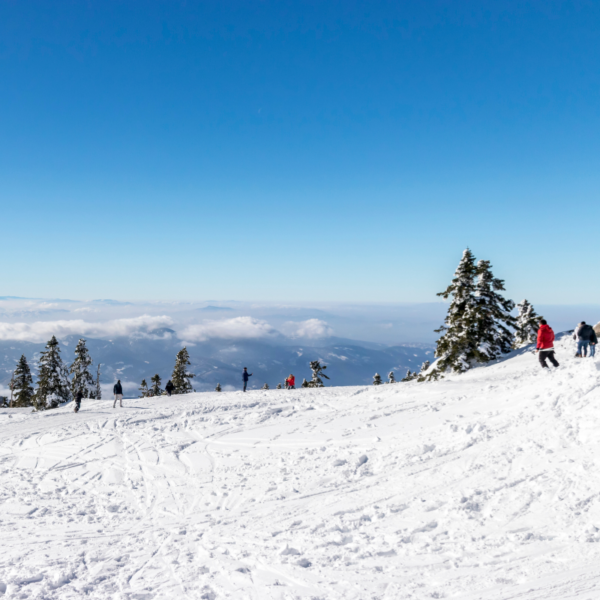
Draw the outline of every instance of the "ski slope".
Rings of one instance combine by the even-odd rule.
[[[27,599],[278,599],[411,599],[446,598],[504,600],[596,599],[600,597],[600,378],[595,360],[575,360],[571,340],[557,342],[558,371],[542,371],[533,353],[524,351],[502,362],[430,384],[411,383],[380,386],[194,394],[170,399],[126,400],[124,409],[112,409],[112,401],[84,401],[79,415],[70,406],[40,414],[16,409],[0,412],[1,518],[0,597]]]

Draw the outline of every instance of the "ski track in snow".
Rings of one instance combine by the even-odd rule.
[[[559,370],[542,371],[531,352],[431,384],[412,383],[380,386],[196,394],[168,399],[126,400],[124,409],[112,409],[112,401],[85,401],[77,415],[70,406],[37,415],[22,409],[0,410],[1,532],[0,597],[28,599],[252,599],[373,600],[443,598],[506,600],[600,599],[600,485],[598,432],[600,428],[600,373],[594,360],[574,360],[572,343],[564,339],[557,343]]]

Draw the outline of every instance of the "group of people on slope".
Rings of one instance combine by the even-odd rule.
[[[554,367],[560,366],[554,355],[554,341],[555,337],[552,328],[548,325],[546,320],[541,319],[537,339],[537,351],[539,356],[539,360],[543,369],[548,367],[546,360],[549,360]],[[589,347],[589,357],[595,357],[595,347],[598,342],[597,334],[592,326],[583,321],[574,330],[573,338],[577,343],[577,350],[575,356],[577,358],[587,357]]]
[[[242,375],[243,383],[243,392],[246,392],[249,379],[249,377],[253,375],[252,373],[248,373],[247,368],[248,367],[244,367]],[[285,389],[295,389],[295,378],[293,374],[290,374],[285,381]]]

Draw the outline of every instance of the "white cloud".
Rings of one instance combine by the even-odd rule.
[[[179,338],[187,340],[200,342],[215,338],[226,339],[249,339],[262,338],[275,336],[279,333],[270,325],[267,322],[246,316],[223,320],[208,320],[198,324],[188,326],[178,334]]]
[[[60,339],[73,334],[94,337],[113,337],[137,335],[147,335],[151,331],[158,328],[171,326],[173,322],[169,316],[157,316],[143,315],[138,317],[112,320],[101,322],[90,322],[78,320],[41,321],[30,323],[14,323],[0,322],[0,340],[14,340],[36,342],[47,341],[53,335]]]
[[[286,322],[283,326],[283,330],[286,335],[293,338],[301,338],[316,339],[330,336],[333,334],[333,330],[326,321],[314,318],[305,321],[297,322]]]

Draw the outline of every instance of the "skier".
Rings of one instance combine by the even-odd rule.
[[[252,372],[250,375],[247,371],[247,367],[244,367],[243,372],[243,391],[246,392],[248,381],[249,377],[253,375]]]
[[[286,388],[289,389],[295,389],[295,378],[293,374],[290,374],[288,378],[286,380]]]
[[[554,333],[551,327],[547,325],[547,321],[543,319],[540,322],[540,326],[538,331],[537,344],[537,351],[539,354],[539,359],[540,363],[543,368],[548,368],[546,361],[548,358],[554,367],[558,367],[559,365],[554,356],[554,348],[553,343],[555,338]]]
[[[75,404],[74,411],[75,413],[79,412],[83,395],[82,391],[78,391],[75,398]]]
[[[575,330],[573,337],[577,342],[577,352],[575,357],[586,357],[588,348],[593,335],[596,336],[593,328],[584,321],[582,321]]]
[[[171,380],[169,380],[165,388],[166,391],[168,396],[171,397],[172,391],[174,390],[174,386]]]
[[[113,403],[113,408],[117,407],[116,406],[117,401],[121,402],[120,403],[120,407],[123,407],[122,401],[123,397],[123,393],[122,386],[120,381],[119,379],[115,385],[114,384],[113,392],[115,396],[114,405]]]

